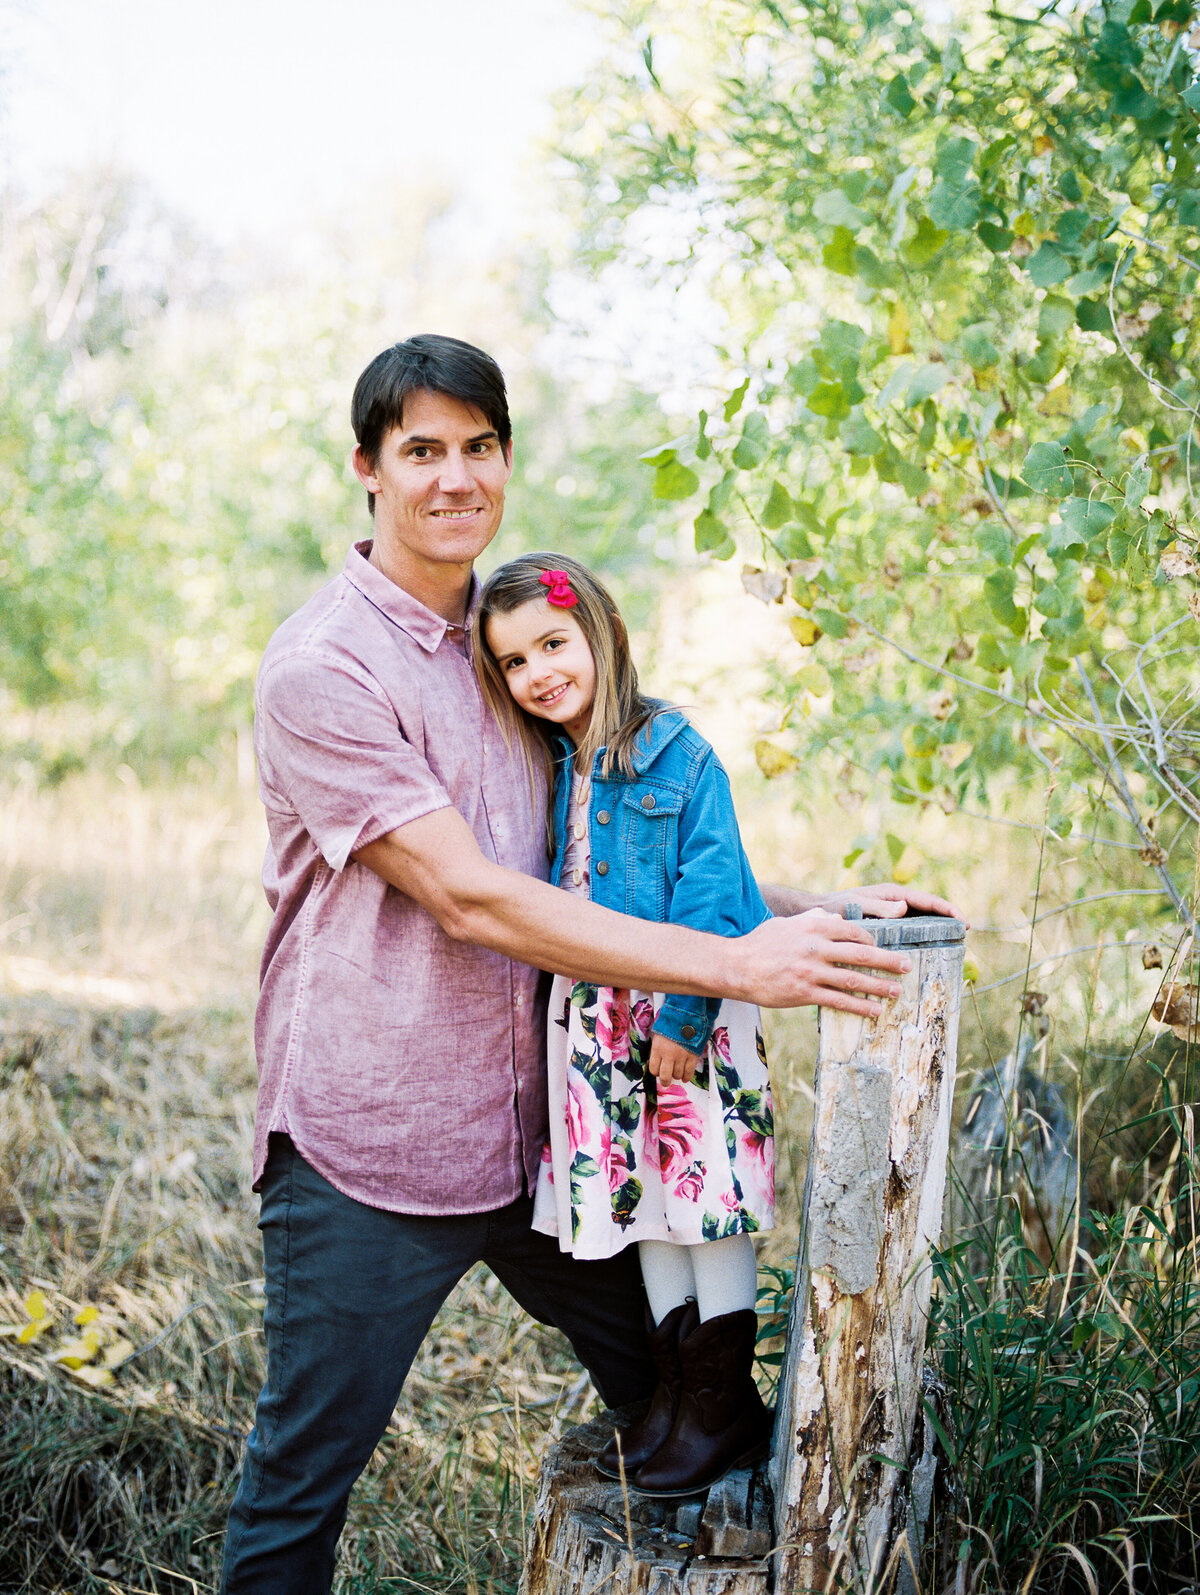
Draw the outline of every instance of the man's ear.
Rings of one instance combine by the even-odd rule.
[[[352,465],[355,473],[364,487],[371,493],[379,493],[381,489],[378,479],[375,473],[375,462],[366,456],[360,446],[356,446],[352,455]]]

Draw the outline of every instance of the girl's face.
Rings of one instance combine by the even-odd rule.
[[[560,726],[575,744],[579,744],[590,723],[596,683],[596,668],[590,645],[571,612],[539,600],[531,600],[506,614],[495,614],[485,623],[486,640],[515,702],[532,715]]]

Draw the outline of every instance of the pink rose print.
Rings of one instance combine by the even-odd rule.
[[[632,1031],[637,1038],[644,1041],[649,1037],[654,1017],[653,1004],[649,998],[643,997],[634,1004],[630,1016]]]
[[[728,1212],[733,1213],[740,1211],[740,1203],[735,1191],[731,1188],[722,1193],[721,1200],[722,1204]]]
[[[771,1139],[740,1127],[736,1131],[747,1177],[757,1189],[765,1203],[773,1205],[775,1197],[773,1144]]]
[[[599,995],[600,1000],[597,1014],[596,1035],[602,1046],[616,1063],[627,1061],[629,1056],[630,1011],[628,990],[601,988]]]
[[[627,1161],[625,1149],[618,1143],[614,1144],[611,1128],[606,1126],[601,1135],[600,1150],[600,1160],[602,1168],[607,1168],[609,1189],[610,1193],[615,1192],[630,1176],[632,1171]]]
[[[682,1082],[672,1082],[668,1087],[659,1087],[657,1095],[657,1123],[660,1167],[665,1180],[675,1181],[702,1137],[703,1127],[699,1112]]]
[[[688,1167],[678,1179],[675,1186],[676,1194],[686,1201],[697,1202],[702,1194],[705,1169],[703,1162],[697,1161]]]
[[[567,1082],[567,1118],[568,1148],[572,1158],[577,1150],[586,1149],[589,1141],[586,1116],[588,1088],[577,1070],[568,1069]]]
[[[728,1029],[722,1025],[713,1029],[711,1037],[711,1045],[723,1062],[731,1067],[731,1054]]]

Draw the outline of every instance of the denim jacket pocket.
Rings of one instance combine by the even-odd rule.
[[[684,805],[684,794],[676,788],[640,781],[623,791],[621,803],[621,835],[625,876],[625,911],[643,918],[666,920],[670,899],[670,886],[677,871],[678,819]]]

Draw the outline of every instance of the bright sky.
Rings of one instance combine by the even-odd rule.
[[[549,128],[549,94],[582,78],[599,48],[594,22],[571,0],[207,0],[199,7],[168,0],[0,0],[0,158],[4,176],[35,196],[66,170],[109,163],[146,175],[170,206],[190,212],[215,239],[227,243],[248,232],[273,234],[379,190],[446,182],[479,209],[480,226],[495,237],[537,204],[532,140]]]

